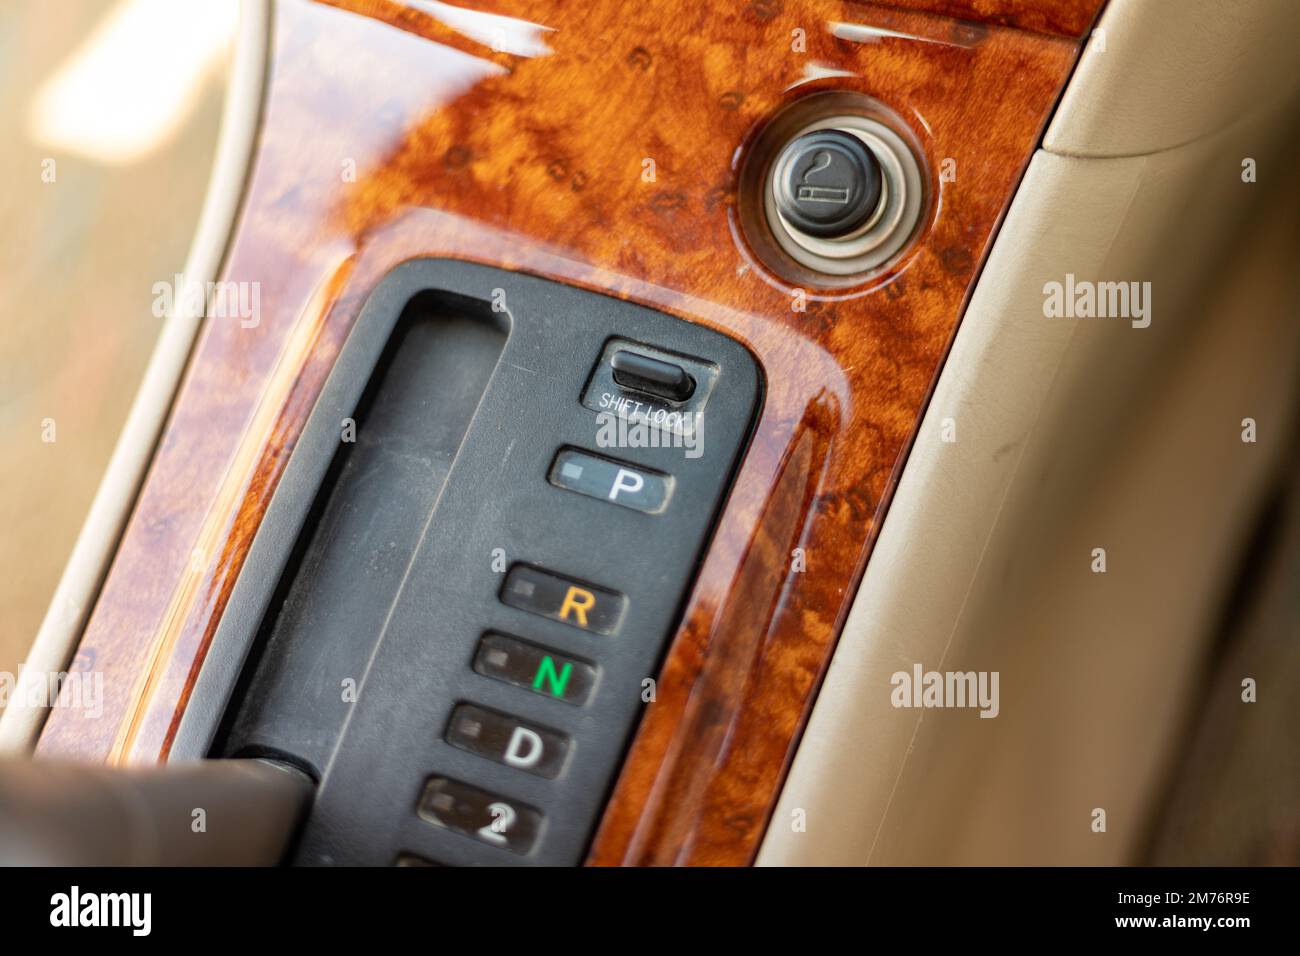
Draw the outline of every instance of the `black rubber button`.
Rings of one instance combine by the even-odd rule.
[[[778,157],[774,184],[778,210],[793,227],[817,238],[835,238],[850,234],[870,219],[880,201],[882,182],[880,167],[873,153],[863,141],[850,134],[836,130],[819,130],[801,135],[789,143]]]
[[[639,390],[670,401],[679,402],[689,398],[696,386],[693,380],[682,366],[624,349],[614,353],[610,362],[614,381],[624,387]]]

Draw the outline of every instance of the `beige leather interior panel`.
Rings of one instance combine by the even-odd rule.
[[[1259,493],[1291,438],[1300,323],[1293,321],[1298,288],[1276,280],[1295,271],[1276,254],[1293,252],[1298,203],[1271,196],[1271,221],[1292,232],[1280,239],[1239,229],[1265,194],[1239,176],[1239,157],[1254,156],[1274,171],[1294,110],[1254,113],[1211,136],[1185,129],[1190,144],[1145,156],[1096,160],[1038,152],[1025,176],[955,339],[759,855],[760,864],[1110,864],[1133,860],[1200,675],[1202,653]],[[976,710],[894,707],[891,675],[929,670],[999,672],[999,713],[986,720]],[[1150,326],[1121,318],[1047,318],[1044,285],[1069,275],[1079,281],[1150,281]],[[1247,309],[1238,286],[1215,284],[1226,275],[1261,291]],[[1242,419],[1256,420],[1258,442],[1242,442]],[[1097,548],[1106,549],[1106,572],[1093,571]],[[1097,808],[1106,812],[1106,832],[1092,830]]]
[[[1294,48],[1300,35],[1300,3],[1281,0],[1109,0],[1045,136],[1044,147],[1054,153],[1087,156],[1126,156],[1160,151],[1212,134],[1247,113],[1269,113],[1296,87],[1300,64]]]
[[[174,311],[167,315],[128,415],[75,544],[23,666],[21,680],[39,688],[49,675],[65,671],[129,516],[203,319],[187,297],[181,296]],[[269,0],[241,0],[239,30],[224,103],[220,133],[204,203],[185,262],[183,288],[217,279],[243,195],[260,114],[269,35]],[[43,697],[18,691],[0,715],[0,753],[19,754],[32,750],[47,712]]]

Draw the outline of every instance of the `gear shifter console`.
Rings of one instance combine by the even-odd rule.
[[[759,370],[745,347],[716,332],[625,301],[485,266],[421,259],[398,267],[371,293],[285,469],[204,664],[172,752],[173,757],[269,756],[299,767],[319,782],[293,858],[301,864],[573,864],[581,862],[639,716],[655,697],[654,681],[762,399]]]

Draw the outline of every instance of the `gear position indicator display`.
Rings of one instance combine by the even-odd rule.
[[[652,514],[660,513],[667,504],[672,485],[672,477],[631,464],[598,456],[571,448],[559,451],[551,470],[549,480],[556,486],[628,508]]]

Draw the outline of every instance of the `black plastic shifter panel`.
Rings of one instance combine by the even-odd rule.
[[[759,372],[748,350],[721,334],[630,303],[530,277],[463,263],[423,259],[403,264],[378,286],[363,309],[284,473],[200,675],[172,755],[274,755],[304,768],[319,781],[315,801],[294,854],[302,864],[573,864],[581,862],[636,723],[655,695],[654,681],[762,398]]]

